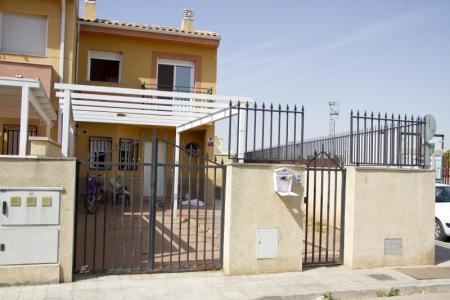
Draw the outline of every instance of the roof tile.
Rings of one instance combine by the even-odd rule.
[[[201,36],[209,38],[220,39],[220,34],[216,32],[200,30],[188,31],[173,27],[167,26],[156,25],[146,24],[142,24],[131,22],[117,21],[105,19],[97,19],[93,20],[89,19],[79,18],[80,21],[100,24],[121,26],[137,28],[164,31],[180,33],[191,35]]]

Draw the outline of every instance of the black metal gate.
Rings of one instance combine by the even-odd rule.
[[[78,162],[74,264],[74,273],[145,272],[159,272],[222,269],[224,204],[226,169],[224,164],[204,157],[197,151],[193,151],[192,147],[184,148],[155,136],[148,140],[121,139],[117,148],[113,149],[110,141],[105,145],[103,140],[95,139],[90,142],[91,157]],[[177,147],[181,151],[177,162],[175,153]]]
[[[319,153],[315,153],[315,156],[307,163],[306,170],[306,189],[304,201],[305,206],[304,245],[303,264],[307,266],[330,265],[342,264],[344,247],[343,245],[344,237],[345,197],[345,182],[346,170],[333,158],[323,150]]]

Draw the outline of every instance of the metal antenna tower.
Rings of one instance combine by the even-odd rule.
[[[340,102],[333,101],[329,101],[329,134],[331,138],[331,153],[333,157],[335,154],[335,141],[334,139],[336,132],[335,133],[336,127],[335,129],[336,121],[339,115],[339,110]]]

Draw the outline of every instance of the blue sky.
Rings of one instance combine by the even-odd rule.
[[[97,17],[102,18],[175,26],[179,26],[183,8],[192,8],[195,12],[195,28],[220,32],[222,38],[218,58],[218,94],[252,96],[259,102],[305,105],[306,115],[305,136],[309,137],[328,134],[328,101],[339,101],[341,114],[337,122],[337,131],[349,130],[349,114],[351,109],[413,115],[431,113],[437,118],[438,133],[444,133],[450,142],[450,0],[400,1],[360,1],[237,1],[233,0],[221,1],[159,1],[137,0],[117,1],[97,0]]]

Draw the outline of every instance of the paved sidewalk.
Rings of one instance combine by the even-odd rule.
[[[111,300],[120,299],[315,299],[327,291],[332,292],[334,296],[340,299],[356,299],[377,297],[377,291],[387,290],[393,287],[398,288],[403,295],[426,292],[437,293],[450,293],[450,279],[428,280],[419,280],[409,277],[389,268],[384,268],[365,270],[351,270],[344,267],[334,267],[332,268],[319,268],[302,272],[245,276],[226,276],[221,272],[182,273],[166,274],[126,275],[111,275],[81,280],[68,284],[33,286],[7,287],[0,288],[0,299],[6,300],[19,299],[107,299]]]
[[[394,299],[450,299],[450,279],[417,280],[401,273],[391,268],[382,268],[358,270],[351,270],[345,267],[318,268],[302,272],[244,276],[225,276],[221,271],[211,272],[156,274],[134,275],[111,275],[80,280],[70,284],[30,286],[0,287],[0,300],[35,299],[104,299],[112,300],[123,299],[252,299],[315,299],[327,292],[331,292],[336,299],[376,299],[378,292],[395,288],[399,289],[402,296]],[[450,267],[450,242],[436,242],[436,264],[441,267]]]

